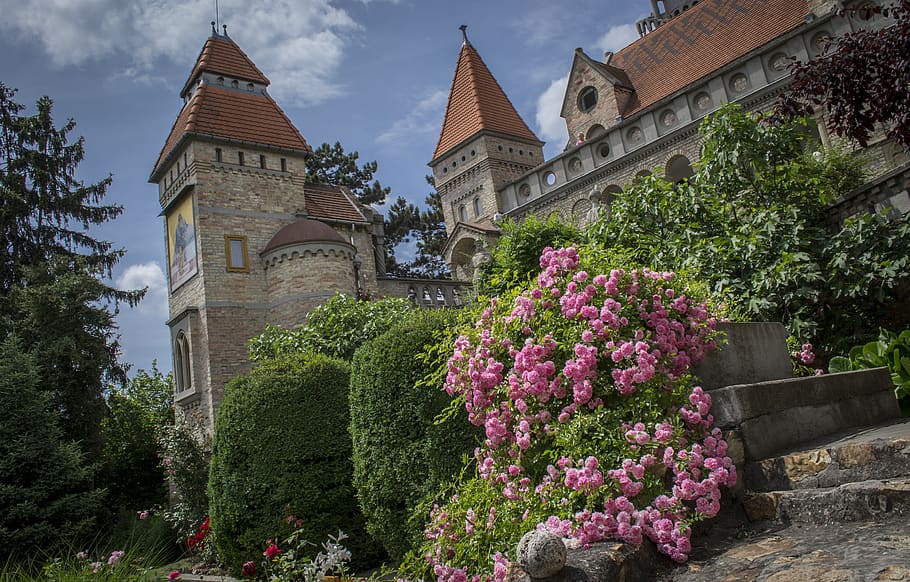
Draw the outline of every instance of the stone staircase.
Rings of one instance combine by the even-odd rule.
[[[890,378],[885,368],[805,378],[792,378],[783,327],[776,324],[726,324],[730,347],[706,359],[696,372],[712,395],[715,423],[724,430],[741,476],[725,521],[687,566],[668,571],[659,579],[680,582],[724,580],[910,580],[910,419],[902,418]]]
[[[741,477],[717,519],[700,524],[693,539],[694,551],[687,565],[675,566],[657,553],[649,541],[637,548],[615,543],[594,544],[591,548],[569,550],[566,569],[549,580],[598,582],[653,580],[670,582],[856,580],[910,580],[910,419],[902,418],[888,371],[879,369],[793,379],[784,327],[777,323],[721,324],[729,339],[725,348],[709,356],[694,372],[711,396],[715,422],[724,432]]]
[[[910,419],[902,419],[888,371],[883,368],[804,378],[791,378],[783,327],[775,324],[727,324],[725,330],[735,350],[719,352],[717,359],[708,358],[698,371],[704,374],[712,397],[715,423],[726,432],[742,478],[736,492],[749,520],[818,525],[910,515]],[[725,377],[740,381],[751,377],[751,382],[723,386]]]

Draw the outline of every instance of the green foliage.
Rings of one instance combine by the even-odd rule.
[[[825,155],[803,154],[805,134],[799,125],[771,124],[729,105],[707,119],[701,129],[706,141],[697,174],[684,183],[674,184],[654,175],[639,180],[614,199],[610,212],[585,231],[591,241],[607,246],[613,253],[654,268],[679,272],[708,283],[715,297],[732,319],[782,321],[794,336],[811,340],[824,353],[831,353],[872,337],[882,321],[895,317],[905,324],[910,315],[899,307],[910,289],[910,217],[860,216],[832,226],[825,213],[825,205],[852,190],[862,180],[861,163],[838,149]]]
[[[65,439],[48,395],[39,389],[40,375],[36,358],[22,350],[21,343],[14,337],[6,337],[0,345],[0,407],[6,416],[0,426],[0,563],[25,560],[39,549],[47,552],[90,537],[105,493],[103,489],[92,489],[92,474],[86,466],[78,445]]]
[[[404,319],[414,306],[404,298],[387,298],[375,301],[361,300],[342,294],[337,294],[323,305],[316,308],[308,314],[306,322],[295,330],[286,330],[269,325],[263,333],[249,341],[250,359],[254,361],[263,361],[287,355],[308,351],[348,360],[352,358],[356,349],[365,342],[383,333],[393,324]]]
[[[349,369],[346,363],[316,354],[299,354],[267,361],[229,384],[217,415],[213,440],[209,487],[211,526],[219,556],[232,572],[239,573],[243,563],[261,557],[265,540],[283,538],[291,531],[286,519],[290,512],[302,519],[301,534],[304,539],[318,540],[342,530],[349,534],[355,566],[365,566],[378,555],[363,528],[363,518],[358,510],[352,484],[351,441],[347,429],[349,423],[348,392]]]
[[[102,423],[102,436],[104,440],[102,479],[108,488],[110,505],[119,508],[143,509],[159,505],[165,505],[168,501],[168,486],[159,469],[159,448],[157,436],[165,426],[173,423],[172,399],[173,388],[170,376],[164,376],[154,363],[150,374],[144,370],[139,370],[135,377],[121,389],[110,388],[107,400],[109,413]]]
[[[382,204],[390,192],[390,188],[384,187],[376,180],[372,180],[379,167],[375,161],[363,163],[362,167],[358,165],[359,155],[357,151],[346,153],[339,141],[332,145],[324,143],[316,149],[312,153],[307,159],[307,172],[306,179],[307,183],[322,184],[344,187],[350,190],[362,204]]]
[[[899,335],[885,330],[881,330],[878,340],[853,347],[850,351],[848,356],[836,356],[829,361],[829,372],[834,373],[881,367],[888,367],[895,388],[895,393],[898,398],[910,397],[910,329],[905,329]]]
[[[209,473],[209,459],[211,451],[211,441],[205,418],[199,413],[189,415],[178,415],[174,423],[164,426],[159,437],[159,448],[162,454],[160,466],[172,489],[173,498],[169,508],[164,514],[165,519],[177,530],[181,538],[185,539],[196,532],[204,521],[209,512],[209,502],[207,492]]]
[[[385,225],[385,242],[389,253],[387,271],[390,275],[400,277],[447,278],[450,274],[448,266],[442,258],[443,250],[447,239],[440,195],[435,190],[425,198],[426,209],[422,210],[400,196],[389,208]],[[416,244],[416,257],[409,262],[399,262],[395,256],[395,250],[401,243],[409,243],[413,240]],[[430,186],[434,186],[433,176],[426,176],[426,181]]]
[[[422,511],[412,520],[411,515],[424,499],[452,480],[462,470],[462,456],[473,451],[479,432],[468,424],[463,406],[459,413],[436,424],[435,420],[453,400],[440,389],[441,381],[435,372],[444,368],[454,340],[451,329],[457,318],[457,313],[449,310],[421,311],[413,317],[392,327],[384,334],[364,345],[354,355],[351,378],[351,433],[353,442],[354,484],[367,524],[367,531],[381,543],[392,558],[397,561],[416,544],[425,525],[426,514]],[[429,357],[421,357],[426,349],[435,346],[446,346]],[[438,381],[424,382],[428,376]]]
[[[483,295],[496,296],[526,282],[530,276],[540,271],[539,259],[542,251],[547,246],[555,248],[579,242],[582,238],[579,230],[572,225],[563,222],[555,215],[551,215],[545,221],[531,215],[519,223],[508,218],[500,224],[502,235],[491,253],[492,261],[483,267],[478,292]]]
[[[102,394],[107,377],[120,381],[126,377],[117,361],[118,348],[113,315],[117,302],[137,303],[145,292],[119,291],[104,282],[124,253],[109,242],[92,238],[87,231],[119,216],[122,206],[100,204],[112,182],[110,177],[88,185],[74,178],[84,155],[83,139],[68,143],[76,122],[70,120],[59,128],[54,125],[51,100],[45,96],[37,101],[35,115],[23,115],[24,107],[13,100],[15,92],[0,84],[0,267],[0,338],[11,331],[21,337],[22,349],[40,355],[38,388],[50,393],[54,407],[60,411],[60,425],[67,439],[77,441],[92,463],[98,460],[101,450],[100,425],[106,409]]]

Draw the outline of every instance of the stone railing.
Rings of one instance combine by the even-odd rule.
[[[451,280],[422,279],[404,278],[400,279],[378,279],[379,294],[385,297],[396,297],[407,298],[417,306],[423,308],[462,307],[469,299],[474,290],[470,282]]]

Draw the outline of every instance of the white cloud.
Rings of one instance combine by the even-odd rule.
[[[152,261],[147,263],[128,266],[115,282],[117,288],[123,290],[131,290],[148,288],[146,296],[136,309],[137,311],[151,315],[166,317],[168,313],[167,294],[167,282],[163,271],[159,263]]]
[[[426,135],[439,131],[442,125],[442,121],[448,97],[448,92],[444,90],[436,90],[420,101],[413,107],[408,115],[396,121],[376,138],[376,143],[387,144],[393,144],[420,135]]]
[[[624,24],[611,27],[598,41],[597,44],[601,51],[610,51],[615,53],[624,48],[639,38],[639,34],[634,24]]]
[[[116,75],[141,81],[153,80],[154,65],[163,59],[189,68],[209,31],[208,23],[214,16],[210,0],[159,0],[152,2],[110,0],[0,0],[0,32],[16,34],[25,42],[38,42],[56,67],[78,66],[94,61],[127,55],[126,70]],[[332,5],[332,0],[220,0],[220,19],[230,25],[227,31],[255,62],[268,65],[263,71],[274,81],[272,92],[284,102],[305,105],[318,103],[341,93],[344,88],[332,79],[340,65],[344,49],[353,33],[361,29],[346,11]]]
[[[537,103],[536,120],[539,130],[539,135],[547,142],[558,144],[560,148],[569,140],[564,120],[560,116],[562,106],[568,82],[568,74],[562,78],[552,81],[550,85],[538,98]]]

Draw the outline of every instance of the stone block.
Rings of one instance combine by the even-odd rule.
[[[792,367],[786,345],[787,331],[781,323],[760,322],[758,323],[719,323],[718,330],[726,334],[727,342],[722,348],[711,353],[695,368],[694,372],[704,389],[712,390],[728,386],[792,378]]]
[[[888,480],[871,480],[849,483],[829,488],[757,493],[748,496],[744,503],[748,516],[754,520],[768,520],[821,526],[874,519],[881,520],[903,516],[910,512],[910,476]]]
[[[754,491],[788,490],[838,486],[849,482],[893,478],[910,474],[910,419],[869,429],[855,430],[848,434],[841,435],[830,443],[815,445],[803,450],[747,464],[744,473],[749,488]]]

